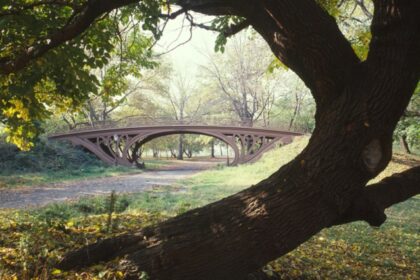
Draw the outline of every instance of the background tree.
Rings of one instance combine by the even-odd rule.
[[[154,116],[158,120],[168,122],[174,121],[175,123],[182,124],[192,124],[201,122],[206,115],[209,115],[214,107],[214,104],[208,95],[202,93],[192,81],[181,74],[174,74],[174,70],[168,65],[162,65],[160,73],[150,84],[147,94],[147,99],[152,100],[155,106],[159,108],[159,114]],[[184,149],[184,136],[180,133],[178,140],[178,148],[177,159],[183,159]]]
[[[395,137],[399,143],[401,150],[409,154],[411,153],[413,149],[420,149],[420,84],[419,84],[414,94],[412,99],[399,122],[395,131]]]
[[[1,2],[0,13],[0,29],[2,33],[0,40],[0,111],[0,120],[5,126],[9,141],[14,143],[24,150],[34,145],[30,142],[40,131],[33,123],[44,120],[51,115],[53,109],[77,108],[87,100],[91,94],[98,94],[99,82],[93,71],[109,63],[117,48],[121,46],[122,30],[129,29],[133,39],[127,49],[122,50],[123,57],[120,66],[126,63],[125,58],[144,60],[147,56],[152,33],[157,34],[157,29],[153,29],[149,34],[142,32],[143,28],[137,22],[141,20],[145,23],[144,28],[151,27],[152,22],[158,22],[157,18],[144,18],[144,11],[159,10],[159,4],[152,0],[145,8],[145,3],[115,10],[115,8],[126,6],[130,1],[113,2],[83,1],[8,1]]]
[[[93,127],[98,124],[104,124],[111,119],[111,114],[125,102],[130,95],[139,90],[147,81],[147,77],[143,77],[143,73],[145,69],[150,69],[156,66],[157,62],[153,60],[153,55],[151,49],[151,39],[142,35],[138,27],[133,23],[122,25],[115,19],[115,27],[118,40],[117,45],[111,53],[111,57],[108,64],[93,72],[98,80],[98,91],[89,93],[88,99],[75,111],[71,110],[62,115],[63,119],[70,128],[74,128],[82,124],[87,124]]]
[[[202,135],[190,135],[186,134],[184,140],[184,153],[188,158],[192,158],[193,154],[198,154],[204,150],[204,149],[214,138]]]
[[[281,68],[272,74],[277,75],[280,81],[276,90],[276,96],[271,115],[271,119],[272,125],[288,130],[307,132],[312,132],[315,125],[314,117],[315,111],[315,103],[308,88],[304,84],[295,74],[290,71],[283,68]]]
[[[230,46],[223,56],[218,56],[210,55],[207,66],[202,67],[210,78],[210,82],[217,84],[217,90],[222,97],[229,102],[231,110],[243,126],[253,126],[256,121],[263,119],[263,124],[267,125],[269,121],[270,110],[274,100],[274,89],[276,85],[276,80],[268,78],[267,71],[272,58],[271,54],[264,51],[267,47],[257,38],[251,40],[247,39],[247,34],[237,35],[230,43]],[[256,49],[262,50],[256,53]]]

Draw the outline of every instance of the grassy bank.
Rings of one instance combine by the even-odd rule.
[[[125,174],[132,174],[142,172],[138,169],[119,166],[110,166],[103,163],[94,156],[78,147],[74,147],[67,143],[52,142],[40,141],[31,151],[27,152],[18,151],[16,147],[6,144],[0,144],[0,188],[7,188],[21,186],[27,186],[54,183],[65,181],[91,178],[115,176]],[[169,160],[147,160],[146,169],[155,169],[170,164]]]
[[[301,139],[292,144],[272,151],[255,164],[231,168],[221,167],[217,170],[207,171],[183,181],[172,187],[158,187],[148,192],[136,195],[118,196],[115,200],[108,197],[86,198],[71,204],[58,204],[31,211],[0,211],[0,279],[30,279],[36,275],[43,279],[121,279],[125,273],[119,269],[118,260],[94,266],[82,271],[63,272],[55,269],[54,264],[66,252],[84,244],[93,242],[99,238],[132,231],[219,199],[242,189],[266,177],[279,167],[279,162],[285,163],[296,155],[306,144],[307,139]],[[388,221],[379,229],[372,228],[361,222],[325,229],[302,245],[298,249],[271,263],[265,268],[268,273],[277,273],[283,279],[419,279],[420,201],[419,196],[387,209]],[[417,161],[398,155],[381,177],[404,170]],[[110,201],[115,201],[114,206],[115,210],[110,223],[108,212]]]

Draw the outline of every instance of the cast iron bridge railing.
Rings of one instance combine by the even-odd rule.
[[[92,152],[100,159],[109,164],[128,166],[136,166],[139,160],[139,153],[141,146],[150,141],[159,137],[176,134],[197,134],[211,136],[216,138],[226,143],[234,152],[234,157],[231,165],[241,164],[254,161],[260,158],[263,153],[273,147],[276,142],[281,142],[286,145],[291,142],[295,136],[303,135],[301,133],[263,128],[259,128],[235,126],[200,125],[182,124],[173,124],[171,125],[148,125],[112,128],[92,128],[51,135],[48,139],[56,139],[69,140],[75,145],[80,145]]]
[[[213,117],[190,120],[191,119],[178,120],[168,117],[129,116],[128,116],[118,120],[113,120],[97,121],[92,123],[88,122],[84,122],[73,124],[69,124],[69,126],[63,126],[58,128],[58,131],[63,132],[74,131],[82,131],[96,129],[104,129],[121,128],[145,126],[154,126],[177,125],[189,125],[187,126],[196,125],[218,126],[241,127],[249,127],[264,128],[266,129],[271,128],[274,130],[288,130],[288,127],[283,124],[273,123],[268,124],[260,121],[254,121],[250,126],[250,122],[243,122],[226,118]]]

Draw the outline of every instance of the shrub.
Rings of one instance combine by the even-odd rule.
[[[104,164],[98,160],[95,156],[78,147],[74,147],[68,143],[60,142],[51,142],[44,140],[40,140],[32,150],[27,152],[20,151],[13,145],[2,143],[0,145],[0,175],[9,175],[26,172],[60,171],[64,171],[68,170],[76,173],[85,168],[90,167],[103,167]]]

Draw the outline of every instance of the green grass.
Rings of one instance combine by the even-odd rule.
[[[292,252],[270,264],[269,269],[275,271],[287,279],[387,279],[391,280],[398,279],[419,279],[420,273],[419,267],[420,259],[419,249],[420,241],[420,211],[420,198],[417,196],[403,203],[394,206],[387,210],[388,219],[384,225],[379,228],[373,228],[362,222],[357,222],[325,229]]]
[[[33,150],[26,152],[18,151],[16,147],[6,144],[0,144],[0,188],[9,188],[21,186],[27,186],[54,183],[65,181],[92,178],[116,176],[124,174],[133,174],[143,172],[139,169],[119,166],[109,166],[98,160],[95,156],[67,143],[40,141]],[[160,160],[148,160],[146,163],[146,169],[156,169],[166,165],[170,164],[170,161]]]
[[[124,174],[133,174],[142,172],[142,170],[119,166],[87,166],[84,168],[69,170],[50,171],[32,172],[17,172],[12,175],[0,175],[0,187],[8,188],[20,186],[28,186],[46,184],[59,182],[73,180],[104,177],[116,176]]]
[[[146,169],[146,170],[150,170],[159,169],[159,168],[167,166],[173,164],[173,161],[175,160],[156,159],[145,159],[144,161]]]
[[[110,177],[128,174],[136,174],[144,172],[144,170],[130,167],[118,166],[110,166],[100,162],[93,165],[85,165],[80,168],[76,167],[73,169],[66,168],[61,170],[45,170],[37,172],[16,171],[12,174],[7,175],[0,173],[0,188],[8,188],[22,186],[27,186],[40,185],[75,180],[95,178]],[[172,161],[162,160],[147,160],[145,170],[155,170],[170,165]]]
[[[157,187],[150,191],[142,193],[119,196],[119,199],[124,200],[127,205],[124,210],[131,213],[135,213],[138,210],[146,211],[156,213],[163,213],[167,215],[175,215],[190,209],[205,205],[209,203],[235,193],[260,181],[278,169],[280,165],[284,164],[291,160],[307,144],[307,139],[304,138],[283,148],[277,148],[265,154],[262,159],[253,164],[247,164],[234,167],[228,167],[221,165],[216,169],[208,170],[191,177],[188,179],[182,180],[173,186]],[[79,204],[90,204],[94,207],[99,204],[107,198],[101,197],[83,199],[78,202],[69,204],[61,204],[60,207],[65,208],[70,208],[74,215],[79,216],[86,214],[79,210]],[[100,214],[100,210],[94,210],[95,213]],[[56,205],[43,208],[58,207]],[[98,209],[102,209],[101,205]]]
[[[56,204],[30,211],[0,211],[0,254],[5,256],[0,262],[0,270],[5,271],[3,278],[9,280],[15,276],[21,279],[30,279],[24,275],[34,276],[36,268],[44,267],[47,274],[51,275],[54,270],[54,263],[66,252],[87,242],[93,242],[98,238],[131,231],[203,205],[234,193],[253,184],[266,177],[295,156],[307,144],[307,139],[303,138],[288,146],[268,152],[258,163],[230,168],[225,167],[200,173],[171,187],[157,187],[150,191],[135,195],[121,195],[117,197],[111,234],[105,231],[110,199],[106,197],[86,198],[70,204]],[[417,196],[403,203],[394,206],[387,210],[388,220],[381,228],[377,229],[360,222],[325,229],[292,252],[269,264],[265,269],[269,273],[277,273],[283,279],[419,279],[420,207],[420,197]],[[120,279],[117,261],[89,268],[83,271],[57,272],[57,279],[82,279],[81,272],[85,273],[84,279],[96,279],[101,275],[106,275],[101,279]],[[379,177],[381,178],[403,170],[413,163],[410,159],[398,155],[396,159]],[[42,248],[28,246],[36,241]],[[42,257],[47,249],[47,257]]]

